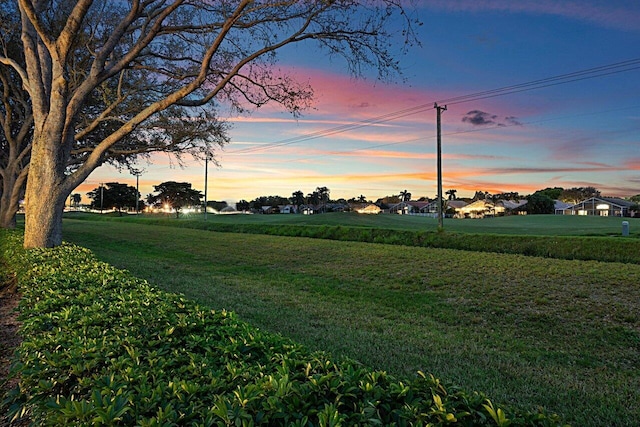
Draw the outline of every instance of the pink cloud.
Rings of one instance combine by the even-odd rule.
[[[433,110],[433,101],[458,95],[450,92],[426,91],[399,85],[385,84],[376,81],[353,78],[347,75],[312,69],[295,67],[290,70],[293,75],[299,79],[307,79],[314,89],[316,97],[314,115],[342,117],[348,117],[358,121],[362,120],[377,119],[381,121],[388,119],[387,114],[392,113],[395,121],[399,120],[413,122],[418,120],[422,122],[428,115],[431,122],[435,121],[435,114],[425,115],[425,111]]]
[[[627,160],[624,164],[624,168],[626,169],[633,170],[640,170],[640,156],[639,158],[635,158]]]

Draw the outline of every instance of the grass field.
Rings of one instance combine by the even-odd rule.
[[[586,261],[572,261],[499,254],[286,237],[211,232],[140,224],[140,218],[105,222],[64,220],[64,239],[90,248],[102,259],[148,280],[165,290],[180,292],[211,307],[231,309],[256,326],[288,336],[310,347],[349,356],[372,367],[409,377],[420,369],[468,389],[485,391],[493,400],[527,410],[539,405],[564,415],[575,426],[633,426],[640,417],[640,265]],[[551,217],[531,218],[519,222],[503,217],[479,222],[459,220],[459,226],[480,227],[482,223],[496,225],[491,231],[520,234],[529,226],[542,235],[540,228],[562,230],[573,228],[568,233],[607,235],[619,231],[620,218],[575,218],[582,228]],[[365,218],[335,215],[294,216],[286,221],[371,221],[381,227],[382,221],[394,221],[395,227],[415,227],[435,220],[397,216]],[[212,221],[283,221],[277,216],[208,218]],[[640,225],[632,221],[631,230]]]
[[[622,221],[629,221],[630,237],[640,237],[640,218],[546,215],[530,215],[528,216],[512,216],[478,219],[444,219],[444,227],[446,231],[461,233],[489,233],[513,235],[556,236],[621,236]],[[368,227],[409,230],[436,231],[438,226],[437,219],[417,216],[380,214],[381,215],[365,215],[354,213],[332,213],[317,215],[207,215],[207,222],[214,224],[261,224],[316,225]],[[118,217],[116,213],[102,216],[105,221],[117,218],[121,221],[128,221],[172,224],[190,222],[203,222],[203,214],[182,217],[177,221],[173,215],[148,215]],[[81,213],[66,213],[67,218],[89,218],[93,220],[100,220],[100,215]]]

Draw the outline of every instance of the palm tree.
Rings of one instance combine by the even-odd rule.
[[[452,189],[449,190],[444,193],[447,195],[448,195],[448,200],[454,200],[456,199],[456,195],[457,191],[458,190]]]
[[[323,212],[327,211],[326,210],[326,203],[328,203],[330,190],[326,187],[317,187],[316,189],[316,193],[318,193],[319,198],[323,205]]]
[[[360,195],[358,199],[359,202],[362,203],[366,203],[366,197],[364,195]]]
[[[411,193],[406,190],[406,189],[402,191],[401,190],[400,195],[401,201],[406,202],[410,201],[411,199]]]
[[[304,193],[299,190],[292,193],[291,202],[299,208],[299,207],[305,203]]]

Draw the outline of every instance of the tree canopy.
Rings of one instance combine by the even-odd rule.
[[[278,53],[287,45],[312,43],[332,56],[341,58],[352,73],[359,76],[365,68],[377,69],[379,77],[388,78],[400,69],[390,50],[394,34],[401,34],[408,45],[414,40],[411,17],[396,0],[268,1],[211,2],[180,0],[158,0],[119,2],[104,0],[17,0],[18,12],[10,1],[3,0],[0,21],[19,16],[20,37],[9,38],[6,30],[1,33],[3,45],[9,43],[17,48],[0,50],[0,64],[14,72],[29,96],[33,119],[28,177],[25,194],[26,204],[25,247],[56,246],[62,242],[62,213],[67,196],[101,164],[111,161],[127,166],[141,155],[163,150],[179,157],[187,152],[203,159],[228,140],[228,126],[216,116],[216,108],[222,103],[240,112],[274,101],[296,115],[309,106],[314,93],[307,83],[298,81],[277,67]]]
[[[94,209],[114,209],[120,213],[124,209],[128,208],[133,209],[137,207],[144,206],[139,194],[135,187],[120,183],[112,182],[105,185],[101,185],[87,194],[92,201],[90,206]]]
[[[148,202],[158,207],[167,205],[173,209],[176,214],[176,218],[179,218],[181,212],[184,207],[193,206],[200,206],[203,195],[200,191],[193,189],[191,183],[183,182],[167,181],[153,187],[157,194],[149,196]]]

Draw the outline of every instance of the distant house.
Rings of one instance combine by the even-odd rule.
[[[451,200],[447,201],[447,206],[450,208],[452,208],[457,211],[457,210],[462,208],[468,205],[469,204],[465,201],[463,200],[459,200],[455,199],[457,200]]]
[[[427,207],[430,203],[428,202],[408,201],[404,201],[397,204],[393,205],[389,208],[389,213],[398,214],[414,214],[412,215],[428,212]]]
[[[631,215],[631,209],[636,203],[619,198],[593,197],[568,207],[561,211],[563,215],[583,215],[606,216],[626,217]]]
[[[269,206],[262,206],[261,209],[261,213],[266,214],[272,214],[279,213],[279,209],[277,207]]]
[[[293,214],[298,212],[297,207],[294,205],[281,205],[278,207],[281,214]]]
[[[379,214],[382,210],[380,207],[374,204],[370,204],[363,207],[356,209],[356,212],[363,214]]]
[[[573,205],[572,204],[560,201],[561,200],[554,200],[554,204],[555,214],[558,215],[563,215],[565,210],[571,207]]]
[[[314,214],[317,212],[317,208],[315,206],[311,205],[304,205],[300,206],[299,212],[305,215],[309,215]]]
[[[526,213],[526,208],[527,200],[500,200],[494,201],[487,199],[483,200],[478,200],[460,208],[456,209],[457,215],[464,218],[481,218],[494,216],[498,216],[518,214],[522,214]]]

